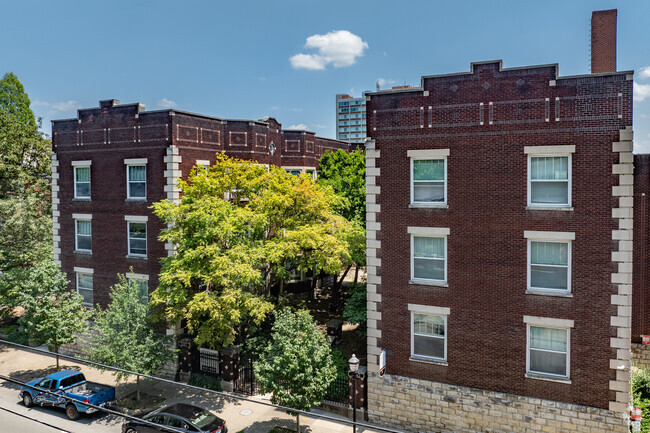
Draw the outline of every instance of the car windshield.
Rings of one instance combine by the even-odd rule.
[[[188,417],[188,420],[197,427],[201,429],[212,424],[219,419],[216,416],[205,410],[200,409],[195,412],[192,416]]]

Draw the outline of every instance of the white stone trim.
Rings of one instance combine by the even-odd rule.
[[[450,315],[450,308],[446,307],[441,307],[425,305],[413,304],[408,304],[408,311],[423,313],[439,315],[443,315],[447,316]]]
[[[614,198],[618,197],[618,207],[612,208],[612,217],[618,224],[618,229],[612,230],[612,241],[618,244],[617,250],[612,250],[612,261],[617,263],[617,268],[611,275],[611,283],[616,286],[617,292],[610,297],[610,304],[615,307],[616,314],[610,317],[610,324],[615,332],[616,337],[610,337],[610,346],[616,354],[615,358],[610,359],[610,369],[616,370],[616,379],[609,382],[609,389],[614,392],[615,398],[609,402],[609,410],[625,413],[630,402],[630,387],[629,370],[631,355],[631,297],[633,246],[633,153],[633,131],[631,126],[627,126],[624,130],[619,131],[619,142],[612,142],[612,151],[618,155],[618,162],[612,163],[612,174],[618,175],[618,186],[612,187],[612,194]]]
[[[524,154],[531,155],[555,155],[570,154],[575,153],[575,145],[558,145],[554,146],[524,146]]]
[[[566,319],[561,319],[542,317],[531,316],[523,315],[523,322],[529,325],[536,326],[544,327],[567,328],[574,328],[574,320]]]
[[[575,240],[575,232],[558,232],[536,231],[524,231],[524,238],[529,239],[549,240],[566,241],[570,241]]]
[[[428,227],[408,227],[407,229],[408,233],[412,235],[431,236],[450,236],[450,228]]]
[[[167,194],[167,199],[173,203],[180,203],[180,195],[181,191],[178,185],[178,183],[182,176],[182,172],[180,169],[180,163],[183,161],[178,148],[174,145],[170,145],[166,151],[166,155],[163,159],[163,161],[166,165],[166,170],[163,172],[166,179],[166,185],[164,186],[164,190]],[[172,256],[175,252],[175,247],[171,242],[166,242],[165,246],[168,256]]]
[[[77,161],[71,161],[71,165],[74,167],[75,166],[80,166],[84,167],[93,165],[91,160],[79,160]]]
[[[125,221],[132,222],[147,222],[148,220],[148,216],[134,215],[125,215],[124,218]]]
[[[86,220],[92,220],[92,214],[87,214],[73,213],[72,216],[73,219]]]
[[[210,166],[210,161],[208,160],[196,160],[196,165],[202,166],[207,167],[205,166]]]
[[[131,279],[140,280],[149,281],[149,275],[147,274],[130,273],[126,273],[125,276],[127,279]]]
[[[94,273],[94,269],[93,268],[77,267],[75,266],[73,269],[75,273],[79,273],[92,274]]]
[[[377,233],[381,230],[380,217],[381,206],[377,202],[377,197],[380,193],[381,189],[377,182],[380,174],[379,162],[380,152],[376,147],[376,140],[368,140],[366,144],[366,197],[367,205],[366,209],[367,233],[366,245],[367,257],[373,261],[367,267],[367,306],[368,310],[367,331],[367,362],[369,371],[379,372],[379,355],[381,351],[378,345],[378,340],[382,338],[381,323],[381,312],[377,311],[378,305],[381,305],[382,297],[380,293],[381,283],[381,276],[377,275],[377,271],[381,266],[381,261],[377,253],[381,248],[381,242],[377,238]]]
[[[424,149],[420,150],[408,150],[406,155],[410,158],[435,158],[448,157],[450,154],[450,149]]]
[[[61,252],[60,243],[60,228],[59,217],[60,213],[59,208],[60,201],[59,196],[59,175],[58,170],[59,162],[56,153],[51,153],[51,162],[52,178],[51,182],[52,188],[51,192],[52,200],[52,212],[53,242],[53,258],[54,262],[60,265],[61,263],[60,256]]]
[[[127,165],[141,165],[149,163],[147,158],[127,158],[129,159],[124,159],[124,164]]]

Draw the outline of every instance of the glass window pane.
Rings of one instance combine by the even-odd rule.
[[[444,182],[416,182],[413,189],[414,197],[414,202],[444,202]]]
[[[413,172],[414,180],[435,180],[444,181],[444,159],[437,159],[435,160],[413,160]]]
[[[568,180],[568,156],[563,156],[559,157],[531,157],[531,180]]]
[[[530,339],[529,344],[531,349],[540,349],[567,352],[567,331],[563,329],[557,329],[537,327],[530,326]]]
[[[444,323],[444,318],[441,316],[425,314],[414,314],[414,333],[421,334],[425,334],[433,336],[445,336]]]
[[[562,376],[567,376],[566,365],[566,354],[547,352],[534,350],[530,349],[530,371],[557,375]]]
[[[79,273],[78,275],[77,273],[78,279],[77,278],[78,286],[80,288],[82,288],[92,290],[93,286],[93,278],[91,274],[87,274]]]
[[[76,221],[77,225],[77,234],[82,235],[91,235],[91,221],[83,220],[78,220]]]
[[[443,359],[445,358],[444,347],[445,338],[440,338],[420,336],[415,335],[413,338],[413,342],[414,346],[413,349],[414,355],[418,355],[436,358]]]
[[[129,236],[132,238],[142,238],[142,239],[146,238],[146,223],[138,223],[132,222],[130,223],[129,224]]]
[[[444,270],[444,260],[438,259],[422,259],[414,258],[414,278],[444,281],[445,277]]]
[[[130,254],[146,255],[147,254],[146,245],[146,241],[142,239],[130,239],[129,242],[129,250]]]
[[[84,236],[81,235],[77,236],[77,249],[80,250],[91,250],[92,248],[92,244],[91,237],[89,236]]]
[[[568,266],[568,243],[547,242],[531,241],[531,263],[536,264],[559,265]]]
[[[76,186],[76,197],[90,197],[90,183],[77,183]]]
[[[568,268],[560,267],[554,267],[531,265],[531,287],[536,288],[543,288],[563,290],[568,290]]]
[[[146,184],[142,182],[130,182],[129,185],[129,197],[135,198],[142,197],[146,197]]]
[[[539,182],[531,181],[531,203],[538,204],[568,204],[568,181],[550,182]]]
[[[78,292],[83,298],[83,303],[92,305],[93,303],[93,291],[91,290],[86,289],[78,288]]]
[[[139,181],[142,182],[146,181],[146,166],[143,165],[139,166],[130,166],[132,165],[128,166],[129,180],[131,182],[135,182]]]
[[[413,237],[414,245],[414,253],[415,257],[444,258],[444,238],[438,237]]]
[[[76,167],[75,169],[76,177],[76,181],[79,182],[90,182],[90,167]]]

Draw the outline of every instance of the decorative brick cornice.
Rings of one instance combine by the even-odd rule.
[[[618,244],[618,248],[612,251],[612,261],[617,264],[617,270],[611,274],[611,281],[617,288],[617,293],[611,296],[611,303],[616,309],[616,314],[611,316],[610,325],[615,329],[615,337],[610,337],[610,345],[612,352],[616,354],[610,361],[610,369],[615,370],[615,380],[610,380],[609,388],[616,399],[609,401],[609,410],[626,413],[630,400],[631,323],[632,269],[633,217],[633,137],[632,126],[620,131],[620,141],[612,143],[612,151],[618,155],[618,162],[612,165],[612,174],[618,175],[618,186],[614,186],[612,190],[612,196],[618,203],[612,210],[612,218],[617,222],[617,229],[612,230],[612,240]]]

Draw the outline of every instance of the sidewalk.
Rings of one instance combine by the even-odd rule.
[[[289,415],[284,411],[260,403],[270,403],[268,396],[255,396],[244,400],[225,394],[216,394],[207,391],[203,392],[178,384],[145,379],[140,379],[140,392],[165,398],[165,404],[180,402],[197,405],[212,411],[226,420],[229,431],[235,433],[242,431],[249,433],[267,433],[275,426],[296,430],[295,417]],[[0,374],[26,381],[48,374],[54,370],[56,363],[55,358],[45,355],[3,345],[0,345]],[[116,383],[114,376],[109,372],[104,372],[92,367],[62,359],[61,364],[62,368],[76,368],[82,370],[88,380],[110,385],[116,386],[116,397],[120,399],[136,390],[135,377],[126,383]],[[300,416],[302,432],[315,433],[352,433],[352,425],[311,416]],[[107,422],[116,426],[115,432],[119,432],[122,420],[117,417],[108,417]],[[319,413],[343,420],[343,417],[314,409],[313,413]],[[372,433],[372,431],[358,427],[357,431],[361,433]],[[5,383],[0,383],[0,386],[9,386]]]

